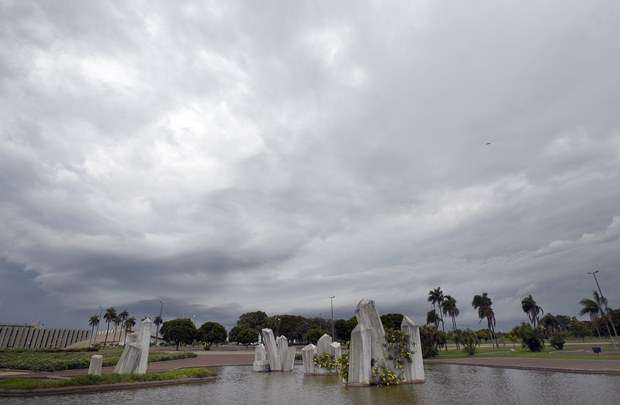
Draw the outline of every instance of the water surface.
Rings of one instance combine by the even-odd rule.
[[[108,404],[222,404],[309,405],[432,404],[529,404],[609,404],[620,403],[620,376],[614,376],[562,373],[437,364],[426,366],[427,382],[423,384],[405,385],[394,387],[344,387],[337,381],[337,377],[304,377],[299,365],[292,373],[253,373],[251,367],[241,366],[221,367],[216,381],[197,385],[186,385],[93,394],[59,396],[24,399],[0,399],[2,404]]]

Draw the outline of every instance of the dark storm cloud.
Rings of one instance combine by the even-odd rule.
[[[1,322],[75,322],[105,306],[125,307],[138,316],[156,313],[163,298],[170,316],[193,316],[198,320],[218,319],[231,326],[239,312],[250,310],[325,314],[329,295],[336,294],[336,313],[347,317],[360,297],[374,298],[383,312],[404,311],[422,321],[428,308],[426,292],[439,285],[460,302],[462,324],[476,325],[471,296],[486,290],[495,300],[498,320],[505,326],[522,319],[519,300],[532,292],[547,312],[577,313],[579,299],[592,291],[585,272],[598,267],[611,304],[619,302],[620,226],[620,129],[617,72],[620,67],[619,5],[614,2],[485,2],[476,4],[321,2],[159,2],[1,1],[0,6],[0,248],[3,286],[12,298],[3,300]]]

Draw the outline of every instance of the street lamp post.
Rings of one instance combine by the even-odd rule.
[[[335,296],[330,296],[331,316],[331,324],[332,334],[332,338],[334,341],[336,340],[335,333],[334,314],[333,305],[333,299],[335,299]]]
[[[617,332],[608,306],[597,278],[597,274],[599,273],[599,269],[592,272],[588,272],[588,274],[592,275],[594,279],[601,298],[602,304],[604,305],[608,320],[612,327],[613,335],[617,337]],[[615,347],[616,343],[612,335],[610,337]]]

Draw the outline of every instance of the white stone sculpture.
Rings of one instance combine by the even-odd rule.
[[[272,330],[268,328],[263,328],[261,332],[263,343],[265,347],[267,358],[271,371],[281,371],[281,365],[282,363],[280,359],[279,354],[274,335]]]
[[[315,374],[315,370],[314,357],[317,353],[317,349],[315,345],[309,344],[301,349],[304,370],[304,374],[311,375]]]
[[[115,373],[124,374],[145,374],[148,367],[148,357],[150,348],[151,332],[153,322],[147,317],[139,325],[138,331],[127,335],[127,341],[120,358],[114,370]]]
[[[257,372],[265,372],[270,370],[269,361],[267,360],[267,356],[265,348],[262,343],[256,346],[255,351],[255,356],[253,364],[253,370]]]
[[[358,324],[351,333],[349,355],[348,385],[369,385],[371,381],[372,371],[372,351],[371,353],[372,330],[362,325]]]
[[[358,304],[355,312],[358,324],[352,331],[351,336],[349,355],[349,368],[348,385],[369,385],[376,381],[372,374],[373,368],[388,368],[401,376],[403,382],[424,382],[424,373],[419,328],[410,318],[404,316],[401,326],[401,331],[408,336],[407,349],[413,353],[411,362],[405,361],[404,369],[402,373],[396,368],[387,351],[385,343],[385,332],[373,300],[362,299]]]
[[[280,336],[276,339],[271,329],[266,328],[261,330],[262,340],[263,340],[270,371],[291,371],[294,366],[295,354],[296,352],[294,347],[288,347],[288,339],[284,336]]]
[[[408,336],[409,347],[413,353],[413,357],[411,362],[405,362],[404,375],[404,382],[413,383],[423,383],[425,380],[420,334],[419,327],[413,320],[406,316],[404,316],[401,325],[401,331]]]
[[[332,342],[330,346],[330,352],[332,356],[336,359],[340,358],[342,354],[341,348],[341,344],[338,342]]]
[[[284,336],[279,336],[276,340],[279,356],[282,363],[281,368],[282,371],[290,371],[293,369],[294,365],[295,351],[294,347],[288,347],[288,339]]]
[[[102,372],[103,359],[103,355],[92,355],[90,361],[88,372],[88,375],[93,375],[100,376]]]
[[[318,339],[317,344],[317,354],[328,353],[332,354],[331,353],[331,348],[330,346],[332,342],[332,337],[327,334],[324,334]]]

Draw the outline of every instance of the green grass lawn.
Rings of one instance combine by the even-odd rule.
[[[505,348],[502,344],[497,350],[489,347],[477,347],[476,354],[472,357],[524,357],[528,358],[565,359],[612,360],[620,360],[620,354],[605,354],[598,356],[590,351],[590,347],[573,343],[567,343],[562,351],[555,350],[547,343],[542,352],[531,352],[523,348],[517,343],[513,348],[512,344],[506,344]],[[441,350],[436,358],[440,359],[463,358],[471,357],[465,352],[451,348],[447,351]],[[611,344],[603,344],[601,345],[595,345],[603,348],[603,353],[610,351],[616,351]]]
[[[107,349],[96,352],[80,351],[52,351],[48,352],[40,351],[8,351],[0,352],[0,368],[5,368],[38,371],[52,371],[87,368],[89,367],[90,359],[92,355],[97,354],[103,355],[103,366],[112,366],[116,364],[123,350],[115,347],[114,349]],[[196,355],[191,352],[150,352],[149,357],[149,362],[172,360],[184,358],[195,357]]]
[[[124,383],[135,382],[173,380],[188,378],[202,378],[216,375],[216,370],[212,368],[189,368],[141,375],[127,374],[106,374],[99,376],[82,375],[66,379],[48,379],[20,378],[0,380],[0,390],[28,390],[65,387],[95,385]]]

